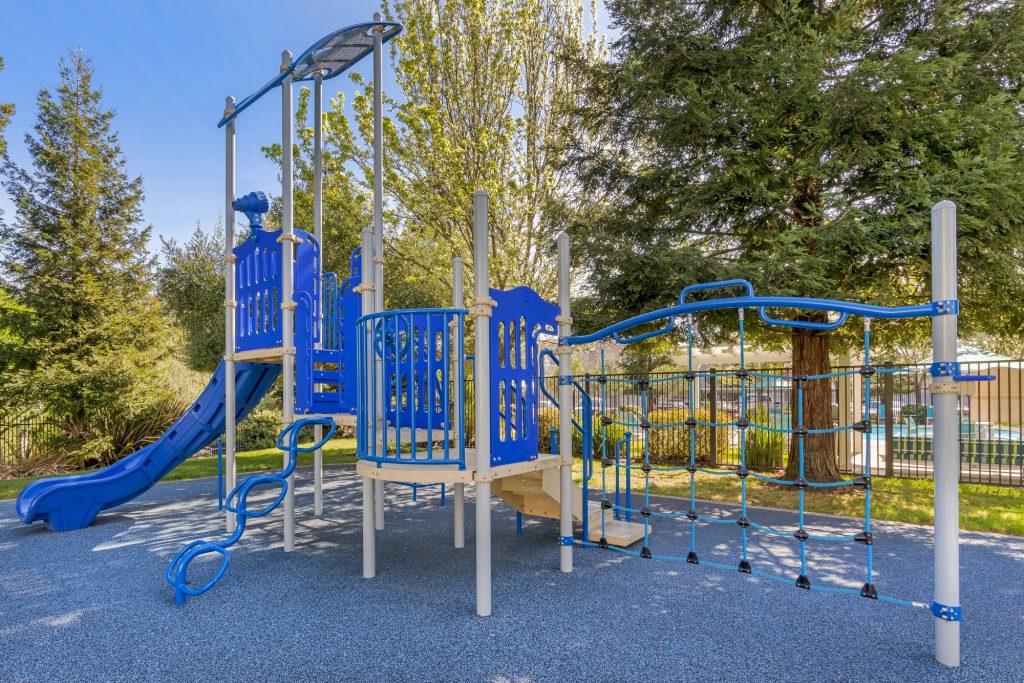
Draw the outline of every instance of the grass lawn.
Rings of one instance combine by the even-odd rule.
[[[962,529],[1024,536],[1024,490],[1005,487],[970,484],[960,484],[960,525]],[[933,525],[933,481],[874,477],[872,481],[872,519]],[[806,511],[854,517],[864,517],[864,492],[851,486],[839,489],[807,490],[805,505]],[[791,488],[774,485],[747,478],[747,499],[749,505],[793,510],[797,509],[797,492]],[[740,499],[740,482],[738,477],[714,475],[697,472],[696,477],[696,494],[698,499],[738,504]],[[689,498],[690,493],[689,473],[651,471],[651,493]],[[643,491],[643,473],[635,466],[631,480],[633,491]],[[597,461],[590,487],[599,491],[601,486],[601,466]],[[610,467],[606,472],[608,491],[614,491],[614,470]],[[578,465],[573,473],[577,482],[583,481]],[[688,506],[684,502],[678,511],[685,512]],[[625,482],[623,471],[621,484],[624,490]]]
[[[280,469],[282,465],[282,452],[273,447],[266,449],[236,453],[236,469],[239,474]],[[217,476],[217,456],[212,456],[196,456],[189,458],[164,477],[163,481],[170,481]],[[324,464],[342,464],[355,462],[356,442],[354,438],[332,439],[323,449]],[[27,477],[15,479],[0,480],[0,500],[16,498],[19,492],[28,484],[43,477]],[[312,465],[313,453],[300,453],[298,465],[302,467]],[[94,470],[84,470],[67,474],[84,474]]]

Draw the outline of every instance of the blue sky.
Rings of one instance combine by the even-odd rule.
[[[0,30],[0,51],[6,66],[0,77],[0,101],[14,101],[18,111],[5,133],[13,160],[26,165],[29,159],[22,139],[35,122],[38,89],[57,85],[57,61],[69,48],[80,44],[95,66],[95,83],[103,88],[105,105],[118,111],[115,123],[131,174],[143,176],[146,196],[143,219],[155,229],[149,249],[158,250],[158,234],[186,239],[197,222],[210,227],[223,212],[224,130],[216,128],[227,94],[241,100],[277,73],[282,49],[289,49],[296,55],[322,36],[338,28],[371,19],[378,2],[357,0],[303,0],[300,4],[254,0],[201,1],[107,0],[100,2],[39,0],[6,4]],[[278,194],[275,168],[260,154],[259,147],[280,139],[280,98],[269,95],[244,113],[237,128],[237,193],[258,189]],[[327,93],[354,91],[353,86],[344,75],[326,83]],[[11,204],[2,193],[0,207],[9,219]],[[369,58],[356,69],[371,78]],[[385,61],[385,88],[394,90]]]

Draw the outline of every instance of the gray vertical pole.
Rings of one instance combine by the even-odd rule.
[[[492,557],[491,538],[490,427],[490,352],[489,348],[490,334],[489,257],[488,196],[485,191],[475,191],[473,198],[474,258],[475,293],[473,305],[474,330],[475,400],[476,486],[476,614],[488,617],[491,613],[491,561]]]
[[[959,459],[957,399],[951,373],[933,377],[934,424],[934,541],[935,587],[933,610],[954,618],[935,617],[936,659],[947,666],[960,666],[959,525],[959,499],[958,495]],[[932,237],[932,299],[937,302],[957,300],[956,205],[949,201],[941,201],[933,207],[931,215]],[[957,314],[946,314],[932,317],[933,362],[946,364],[949,369],[957,359]]]
[[[894,390],[892,373],[885,373],[883,380],[883,402],[885,409],[884,443],[886,452],[884,470],[884,477],[892,477],[894,473],[894,425],[895,421],[894,406]],[[892,362],[887,362],[884,366],[890,370],[893,366]]]
[[[290,73],[281,84],[282,108],[282,229],[281,240],[282,256],[281,260],[282,268],[281,314],[283,355],[282,360],[282,420],[285,425],[292,424],[294,417],[294,359],[294,266],[295,239],[293,231],[293,112],[292,79]],[[288,485],[284,503],[284,551],[294,551],[295,501],[294,473],[287,479]],[[282,70],[290,66],[292,55],[288,50],[282,52]],[[283,459],[286,466],[288,457],[285,452]]]
[[[564,231],[557,236],[558,301],[560,310],[558,318],[559,328],[558,332],[560,343],[558,347],[559,365],[559,446],[561,459],[560,472],[560,571],[569,573],[573,568],[572,544],[573,533],[572,430],[573,397],[571,381],[572,348],[560,342],[571,335],[569,237]],[[587,501],[581,501],[581,514],[587,515]],[[584,458],[593,457],[592,453],[583,453]]]
[[[235,337],[235,258],[233,252],[235,237],[235,213],[232,205],[235,195],[235,122],[234,118],[225,127],[225,208],[224,219],[225,241],[224,261],[225,293],[225,353],[224,357],[225,377],[225,479],[226,491],[230,492],[236,484],[236,448],[235,363],[234,359]],[[233,533],[236,523],[236,514],[226,511],[226,532]],[[235,99],[229,96],[226,100],[225,117],[235,110]]]
[[[717,407],[717,377],[715,373],[715,368],[710,368],[709,375],[709,421],[714,424],[718,422]],[[718,429],[714,427],[709,430],[710,440],[710,445],[709,464],[713,467],[717,465]],[[699,390],[695,395],[695,401],[699,403]],[[691,407],[695,412],[698,406]]]
[[[374,170],[373,193],[374,266],[372,278],[374,285],[374,311],[384,311],[383,268],[383,160],[382,104],[383,81],[382,76],[383,34],[384,30],[382,26],[378,26],[373,29],[373,77],[374,81],[373,98],[373,166]],[[384,528],[384,509],[383,480],[375,480],[375,519],[376,527],[379,531]],[[382,387],[383,371],[379,358],[376,369],[379,374],[377,386]],[[382,13],[377,12],[372,19],[376,22],[382,22]],[[383,416],[383,390],[380,394],[381,406],[378,415]],[[401,443],[400,435],[396,433],[396,445]],[[411,438],[415,438],[414,432]]]
[[[465,524],[464,507],[465,483],[456,483],[454,499],[454,548],[463,548],[465,544]],[[461,257],[455,257],[453,265],[453,308],[459,309],[465,306],[463,286],[463,262]],[[462,405],[464,400],[464,381],[461,386],[455,386],[455,425],[454,433],[464,439],[464,427],[461,420],[461,413],[458,407]],[[452,353],[453,363],[459,363],[459,352]],[[458,378],[464,368],[457,368],[457,372],[451,373],[452,377]],[[459,335],[453,334],[452,339],[457,340]],[[453,324],[458,325],[458,319]]]
[[[313,221],[314,237],[320,246],[321,262],[321,272],[325,253],[322,228],[323,219],[322,212],[322,158],[323,154],[322,107],[323,84],[322,73],[318,72],[314,76],[314,145],[313,154],[314,194]],[[317,449],[314,453],[314,514],[318,517],[322,516],[323,509],[322,498],[323,474],[323,449]],[[317,348],[321,347],[325,329],[323,311],[323,289],[319,301],[319,318],[321,329],[321,341],[317,342]],[[319,442],[323,435],[322,425],[314,425],[314,440]]]

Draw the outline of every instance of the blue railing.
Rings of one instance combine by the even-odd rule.
[[[380,464],[391,463],[465,466],[465,334],[466,309],[413,309],[380,312],[361,317],[356,325],[358,378],[357,387],[357,452],[359,458]]]

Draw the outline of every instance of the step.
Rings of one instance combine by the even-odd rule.
[[[630,522],[622,520],[615,520],[609,511],[608,517],[612,518],[605,521],[604,530],[605,538],[609,545],[620,547],[626,547],[644,539],[644,523]],[[600,542],[601,532],[600,517],[595,525],[592,519],[588,530],[589,541],[594,542]],[[652,532],[652,528],[649,524],[647,530],[648,535]]]

